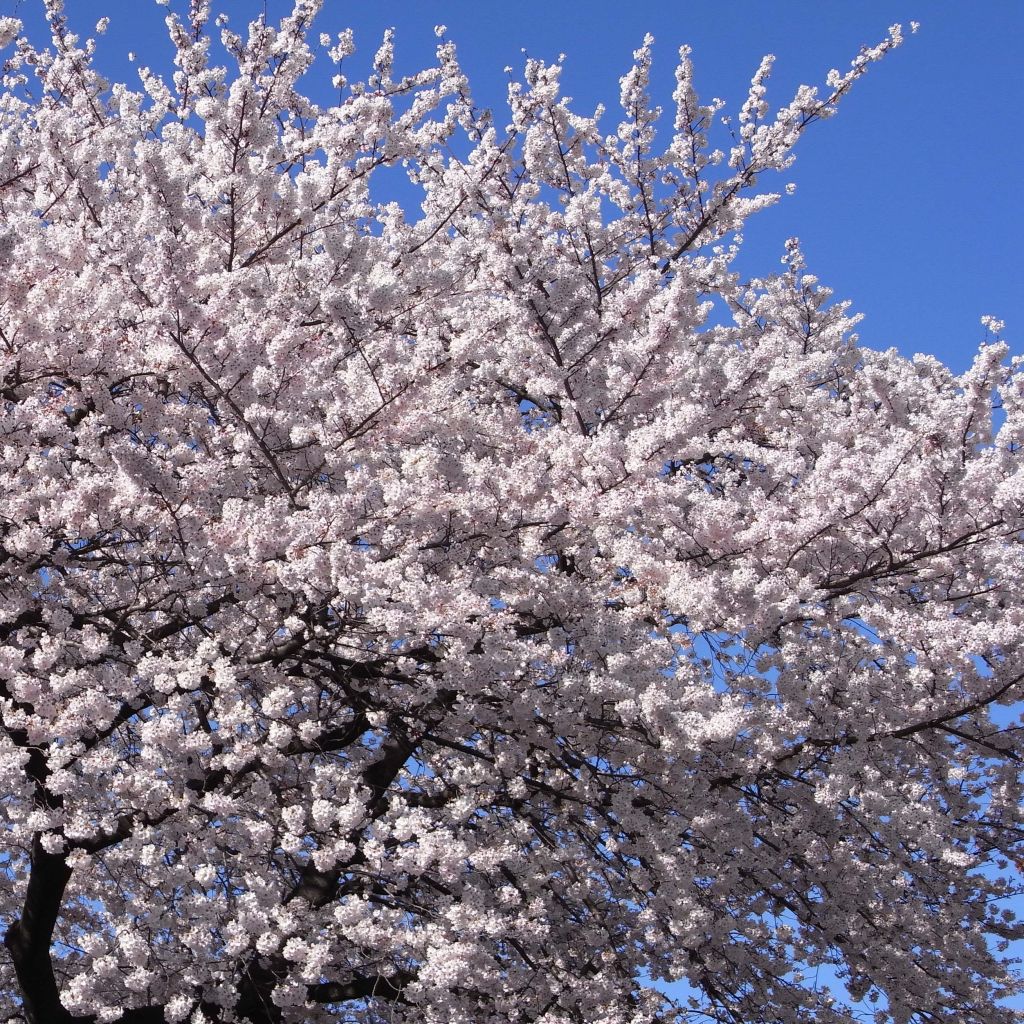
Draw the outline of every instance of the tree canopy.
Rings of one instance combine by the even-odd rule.
[[[790,165],[794,143],[902,38],[900,29],[774,113],[764,99],[771,59],[760,65],[723,151],[714,148],[721,106],[699,100],[684,47],[668,114],[649,97],[650,38],[620,84],[620,114],[578,115],[560,95],[560,64],[529,59],[500,116],[478,108],[442,29],[434,68],[400,77],[387,36],[364,83],[345,80],[352,34],[317,35],[317,0],[237,34],[201,0],[168,19],[176,71],[168,81],[143,69],[140,90],[104,80],[55,0],[46,0],[53,40],[37,48],[14,17],[0,18],[6,60],[0,106],[0,916],[0,1011],[30,1024],[423,1022],[427,1024],[853,1024],[1010,1024],[1004,998],[1017,990],[1007,945],[1024,934],[1010,911],[1022,836],[1020,768],[1024,380],[994,321],[970,371],[957,377],[935,359],[860,348],[853,316],[808,270],[794,238],[777,273],[745,281],[734,267],[744,220],[776,199],[758,179]],[[319,47],[337,67],[337,103],[318,106],[298,88]],[[403,166],[423,203],[380,202],[375,173]]]

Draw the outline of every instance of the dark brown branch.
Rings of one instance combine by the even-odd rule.
[[[357,978],[344,983],[330,982],[311,985],[308,990],[308,999],[320,1003],[337,1003],[374,998],[395,1002],[407,1002],[403,993],[405,988],[416,978],[413,974],[403,971],[398,971],[389,977],[378,975]]]

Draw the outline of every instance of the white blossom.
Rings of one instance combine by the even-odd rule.
[[[237,34],[202,0],[166,12],[174,60],[110,88],[50,0],[51,45],[19,41],[10,64],[32,68],[0,101],[0,543],[1,1017],[13,1020],[450,1024],[638,1024],[694,1020],[848,1023],[873,1005],[878,1023],[1010,1024],[1014,973],[1006,945],[1024,934],[1005,910],[1018,885],[1022,808],[1017,736],[1024,663],[1024,371],[993,316],[971,369],[957,376],[935,359],[860,347],[855,313],[818,279],[791,238],[773,272],[744,281],[738,270],[747,218],[782,199],[758,186],[761,172],[787,170],[802,132],[833,112],[868,67],[902,42],[900,29],[774,110],[763,60],[726,138],[720,100],[700,101],[687,48],[681,49],[669,114],[654,101],[654,38],[645,36],[619,86],[620,113],[578,112],[562,92],[563,61],[530,60],[509,83],[507,116],[484,114],[439,24],[435,66],[406,76],[389,29],[366,82],[350,81],[336,67],[356,51],[352,32],[312,33],[320,0],[296,0],[280,21],[261,16]],[[302,78],[325,48],[339,93],[329,105],[302,96]],[[385,202],[388,169],[402,165],[421,193],[413,203]],[[685,980],[695,1005],[674,1007],[660,982]],[[0,46],[15,42],[22,23],[1,18]]]
[[[0,49],[7,46],[16,39],[23,29],[23,24],[20,19],[10,16],[0,17]]]

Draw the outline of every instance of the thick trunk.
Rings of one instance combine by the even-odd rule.
[[[61,1024],[75,1020],[62,1006],[51,957],[51,940],[65,889],[72,873],[62,855],[48,853],[42,849],[38,836],[32,841],[31,872],[21,917],[13,922],[6,932],[4,943],[10,953],[21,990],[24,1014],[29,1024]]]

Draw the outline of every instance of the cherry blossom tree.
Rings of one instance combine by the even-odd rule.
[[[777,274],[743,281],[733,267],[745,218],[776,200],[757,179],[790,166],[793,146],[901,36],[900,30],[774,113],[765,102],[766,59],[736,120],[723,129],[719,103],[697,99],[688,50],[680,51],[673,110],[662,117],[649,97],[650,38],[621,82],[621,119],[576,114],[560,95],[560,65],[529,59],[501,117],[479,110],[441,28],[435,68],[399,77],[387,36],[364,83],[345,80],[352,34],[315,35],[316,0],[238,35],[201,0],[167,18],[176,68],[170,81],[142,69],[140,90],[104,81],[55,0],[46,3],[53,40],[37,48],[14,18],[0,18],[5,63],[0,115],[0,862],[0,1008],[9,1022],[568,1024],[883,1022],[1009,1024],[1013,941],[1024,934],[1010,911],[1023,832],[1017,725],[1024,675],[1024,378],[994,322],[969,372],[857,346],[854,315],[809,273],[794,239]],[[336,66],[337,103],[318,106],[297,90],[319,47]],[[421,213],[370,192],[375,171],[403,166],[422,196]]]

